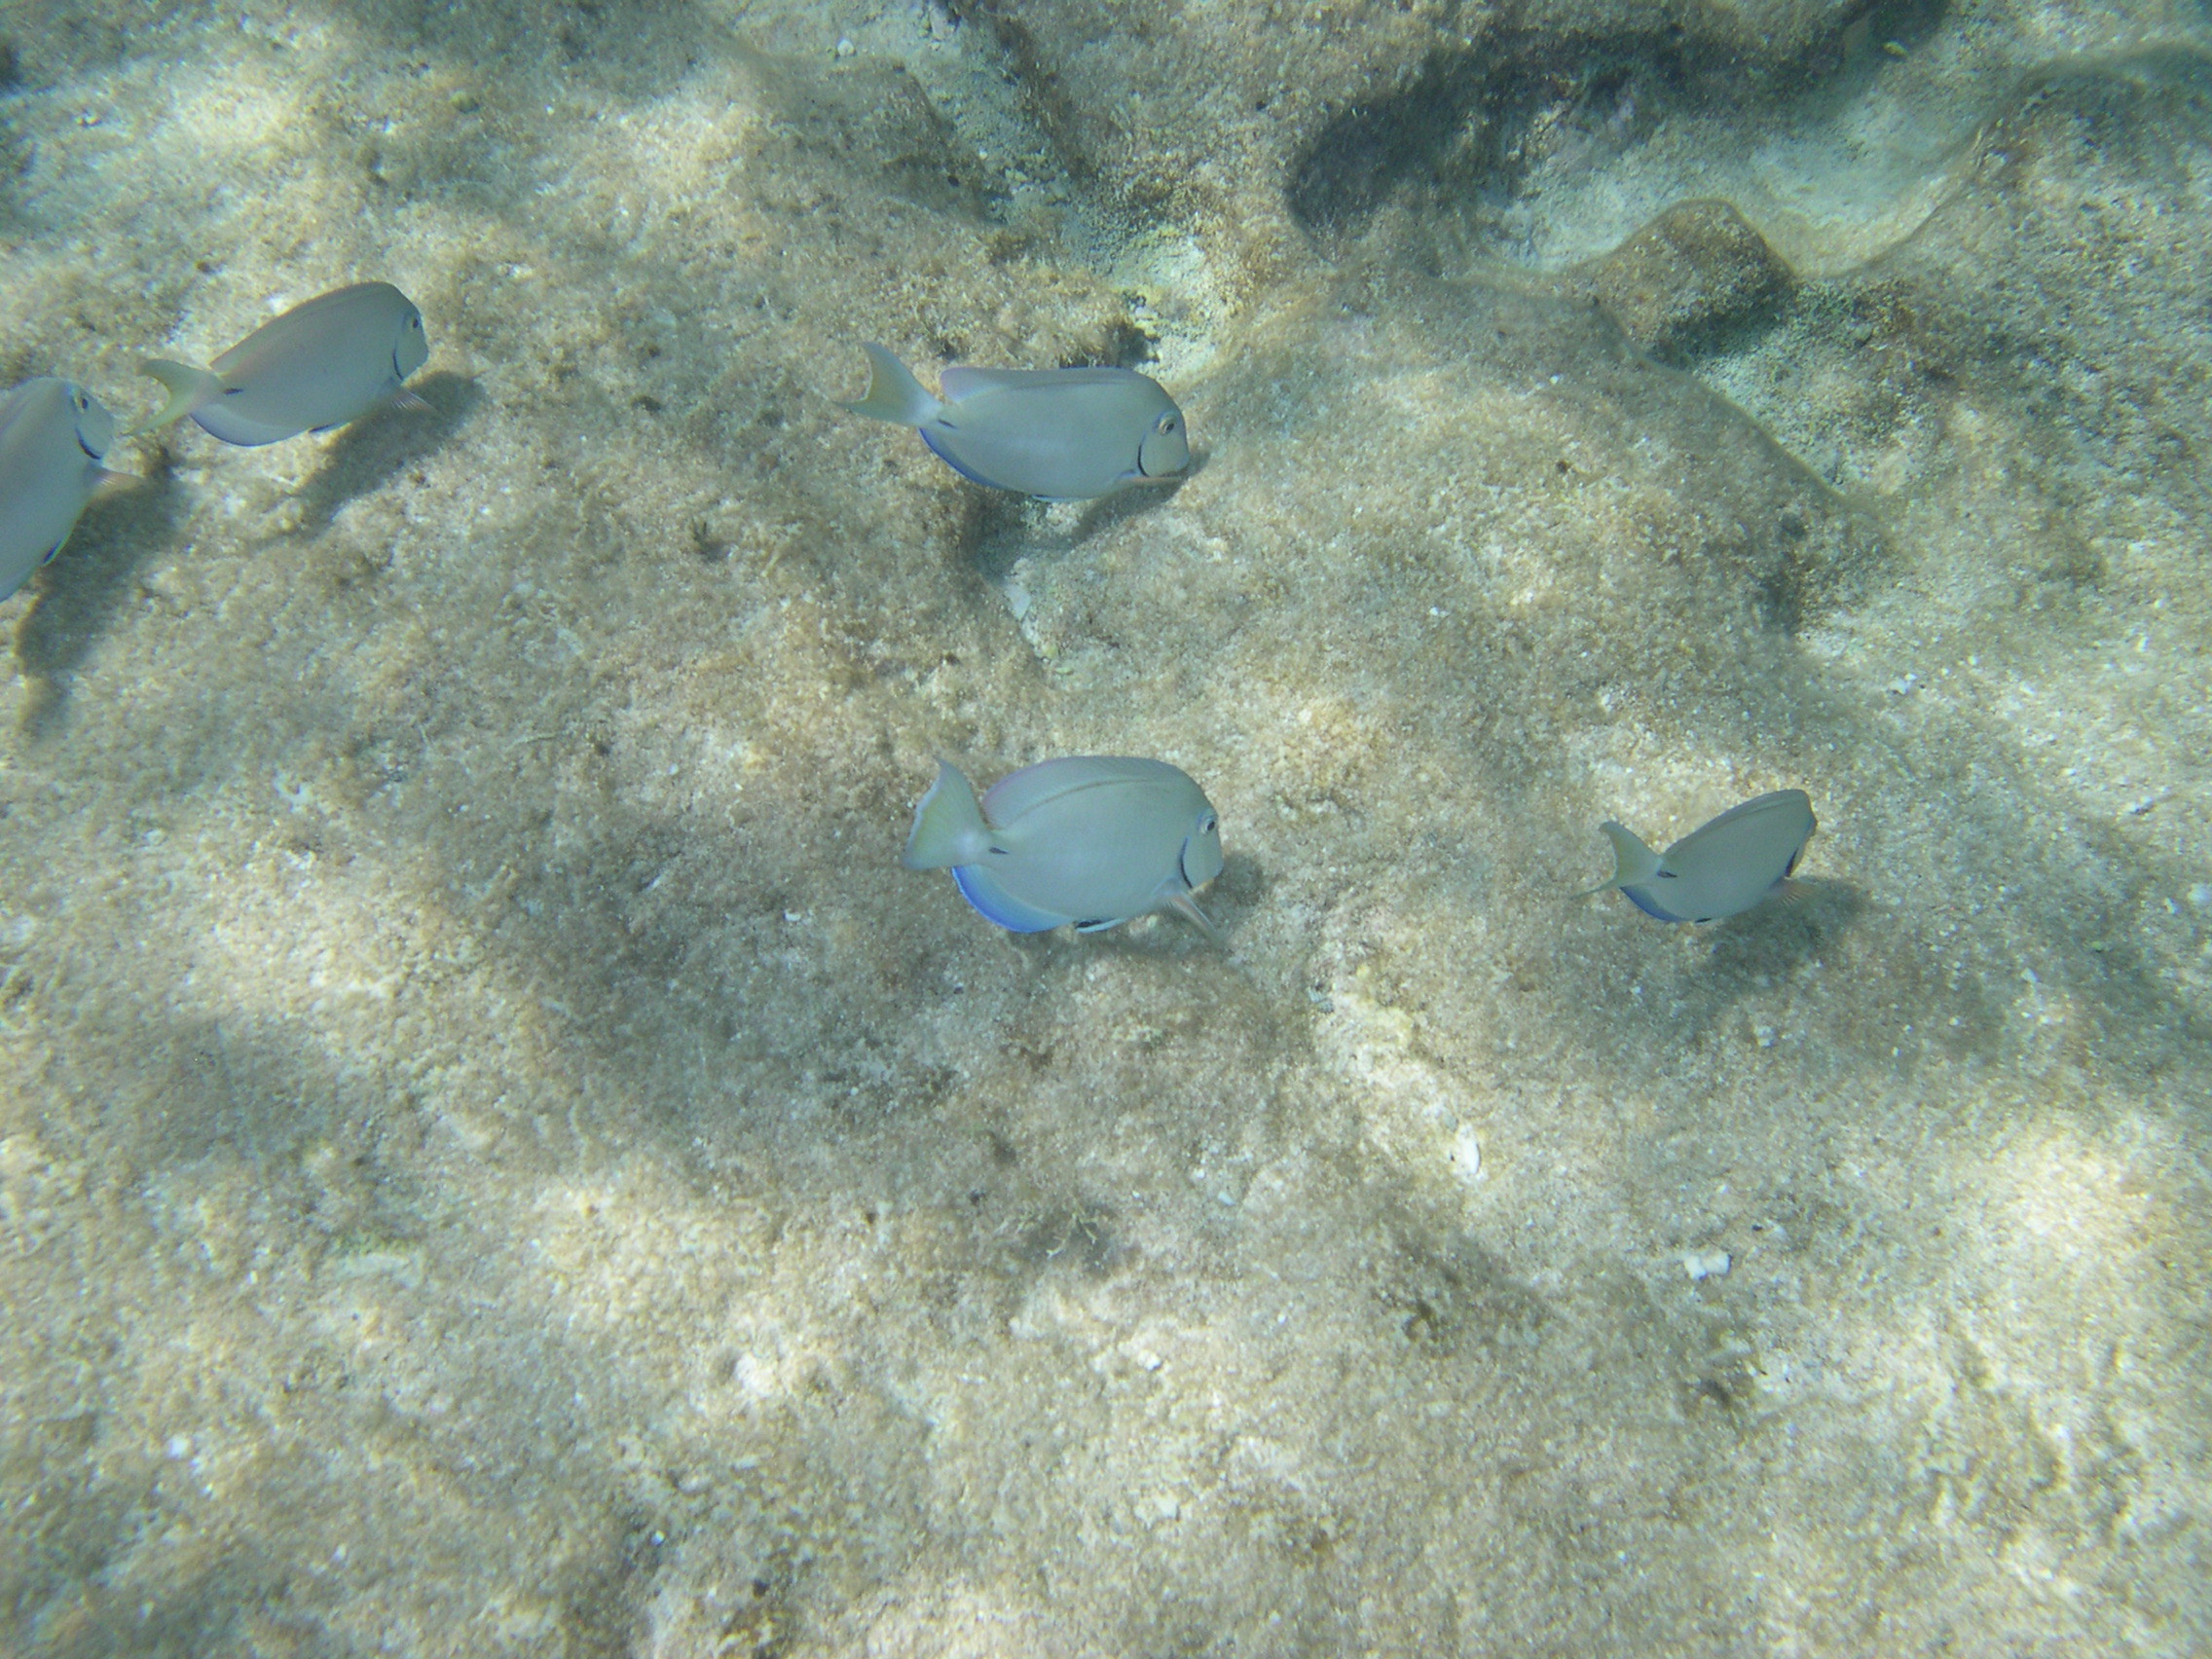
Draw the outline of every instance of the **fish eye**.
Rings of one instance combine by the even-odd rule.
[[[1208,813],[1202,819],[1199,826],[1200,833],[1213,833],[1217,828],[1217,820],[1214,814]]]

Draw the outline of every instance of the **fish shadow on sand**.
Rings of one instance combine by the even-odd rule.
[[[970,564],[987,582],[1003,588],[1020,559],[1069,554],[1089,539],[1168,503],[1198,465],[1195,461],[1191,469],[1169,481],[1132,485],[1081,506],[1071,526],[1051,505],[1029,498],[976,487],[963,531],[963,541]]]
[[[383,408],[343,427],[327,445],[320,464],[300,491],[301,527],[313,533],[326,529],[347,503],[373,491],[417,461],[442,446],[472,414],[484,395],[474,377],[444,370],[422,378],[413,389],[430,408]]]
[[[1087,505],[1067,542],[1076,547],[1094,535],[1102,534],[1171,501],[1187,481],[1203,466],[1202,459],[1195,456],[1186,470],[1165,481],[1133,484]]]
[[[1853,883],[1825,878],[1804,883],[1804,897],[1792,901],[1771,900],[1713,930],[1711,954],[1691,975],[1692,983],[1720,1009],[1766,981],[1788,976],[1832,944],[1838,935],[1855,924],[1868,907],[1864,893]]]
[[[23,722],[26,733],[36,739],[54,731],[61,716],[74,671],[105,630],[110,617],[138,592],[135,574],[148,562],[173,546],[185,502],[166,461],[131,485],[110,485],[94,497],[60,554],[34,574],[35,605],[15,631],[17,664],[33,684]]]

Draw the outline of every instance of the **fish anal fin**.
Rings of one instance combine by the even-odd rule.
[[[1620,891],[1637,908],[1656,920],[1671,924],[1678,924],[1691,919],[1671,912],[1662,907],[1638,888],[1623,886]]]
[[[1072,919],[1041,908],[1010,894],[984,866],[974,865],[953,866],[951,872],[957,888],[973,908],[989,921],[1011,933],[1034,933],[1049,931]]]

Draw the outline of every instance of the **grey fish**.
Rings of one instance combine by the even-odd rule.
[[[1617,888],[1638,907],[1660,921],[1704,923],[1745,912],[1773,893],[1792,898],[1803,886],[1788,879],[1818,824],[1804,791],[1788,790],[1762,794],[1721,814],[1656,855],[1619,823],[1608,821],[1600,826],[1614,847],[1616,868],[1611,878],[1592,892]]]
[[[81,387],[56,377],[38,377],[18,385],[0,403],[0,600],[12,595],[37,567],[51,560],[68,537],[98,482],[108,474],[102,463],[116,434],[113,415]]]
[[[932,397],[897,358],[879,345],[867,345],[871,378],[865,397],[841,405],[858,414],[918,428],[927,446],[957,472],[977,484],[1053,500],[1087,499],[1107,496],[1132,483],[1176,478],[1187,470],[1190,458],[1185,420],[1171,397],[1148,376],[1123,369],[990,370],[953,366],[940,373],[940,397]]]
[[[345,424],[387,400],[405,407],[428,408],[402,384],[427,360],[428,349],[422,313],[395,287],[383,281],[346,286],[302,303],[263,325],[203,368],[166,359],[146,359],[139,367],[169,388],[167,400],[154,417],[131,431],[154,431],[189,414],[207,432],[232,445],[258,446]]]
[[[1170,764],[1151,759],[1085,756],[1047,760],[1002,778],[979,801],[960,771],[941,761],[937,779],[918,806],[902,863],[910,869],[949,867],[963,896],[986,919],[1013,932],[1040,932],[1070,922],[1088,933],[1154,911],[1175,910],[1219,939],[1192,896],[1223,869],[1217,815],[1198,783]]]

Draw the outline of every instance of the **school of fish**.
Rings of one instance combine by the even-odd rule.
[[[109,410],[78,384],[47,375],[24,381],[0,401],[0,601],[58,553],[103,480],[112,445],[188,418],[223,443],[257,447],[341,426],[383,407],[429,407],[404,386],[430,356],[422,311],[391,283],[368,280],[326,292],[285,311],[203,366],[151,357],[140,365],[168,394],[153,416],[120,431]],[[1171,911],[1219,940],[1195,897],[1224,869],[1218,815],[1199,784],[1171,763],[1143,757],[1068,756],[1043,760],[1003,777],[982,795],[947,761],[918,804],[902,862],[909,869],[948,868],[959,892],[983,918],[1010,932],[1099,931],[1144,915]],[[916,430],[932,453],[971,483],[1052,501],[1091,500],[1142,484],[1175,484],[1192,462],[1186,419],[1172,396],[1148,375],[1103,367],[1007,370],[947,366],[933,396],[888,349],[869,344],[867,389],[844,409]],[[1657,854],[1618,822],[1604,822],[1616,868],[1593,893],[1617,889],[1643,913],[1665,923],[1713,923],[1805,890],[1793,872],[1818,824],[1805,792],[1782,789],[1735,805]]]

